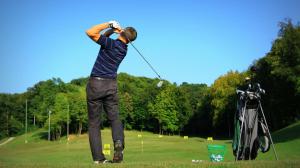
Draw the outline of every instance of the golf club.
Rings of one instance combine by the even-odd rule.
[[[157,84],[158,85],[156,86],[160,88],[163,84],[163,80],[156,70],[154,68],[146,59],[141,53],[133,44],[129,39],[129,38],[126,37],[125,32],[124,34],[125,36],[131,45],[137,52],[141,57],[148,65],[157,76],[160,80]],[[125,31],[124,29],[121,31]]]

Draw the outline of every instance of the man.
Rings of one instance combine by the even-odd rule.
[[[137,33],[135,29],[131,27],[128,27],[122,30],[118,22],[113,21],[94,26],[86,31],[86,34],[94,41],[101,46],[99,53],[92,70],[86,89],[87,95],[89,139],[91,151],[93,159],[96,164],[103,163],[119,163],[123,161],[124,138],[123,125],[119,119],[118,108],[117,85],[117,70],[120,64],[126,55],[127,51],[127,45],[130,41],[134,41],[137,37]],[[112,130],[112,136],[114,144],[114,156],[112,161],[107,161],[102,151],[102,145],[100,127],[100,113],[102,110],[102,106],[106,113],[111,124]],[[115,40],[108,37],[114,33],[120,34],[116,40]],[[105,33],[101,34],[99,33],[106,29],[108,29]]]

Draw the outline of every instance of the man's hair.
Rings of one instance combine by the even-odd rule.
[[[126,40],[133,41],[137,38],[137,31],[132,27],[126,27],[123,33],[122,33],[124,37],[125,35]]]

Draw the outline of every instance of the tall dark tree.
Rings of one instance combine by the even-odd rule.
[[[265,108],[265,112],[267,116],[268,121],[270,121],[271,129],[275,130],[283,127],[288,125],[292,123],[300,118],[300,102],[299,104],[300,96],[299,92],[300,88],[300,26],[292,24],[291,20],[289,20],[280,23],[280,30],[277,39],[273,43],[271,50],[266,56],[258,60],[256,64],[258,71],[255,75],[255,79],[261,83],[262,87],[266,90],[266,94],[264,98],[263,104]]]
[[[212,117],[213,127],[214,125],[215,131],[214,129],[215,134],[221,134],[225,132],[227,132],[229,137],[231,137],[232,127],[233,121],[233,117],[236,110],[236,89],[242,85],[243,85],[244,79],[246,77],[238,72],[229,71],[227,74],[220,77],[215,81],[210,90],[211,97]]]

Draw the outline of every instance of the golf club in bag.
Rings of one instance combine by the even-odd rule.
[[[261,103],[261,95],[266,92],[262,89],[261,90],[260,84],[257,83],[253,85],[249,83],[248,88],[246,91],[241,90],[237,90],[238,99],[237,108],[234,121],[234,135],[232,147],[233,149],[233,153],[235,156],[235,160],[254,160],[257,156],[259,149],[260,149],[262,153],[268,152],[270,148],[270,144],[271,144],[277,161],[278,159],[277,154],[274,145],[265,117]]]

